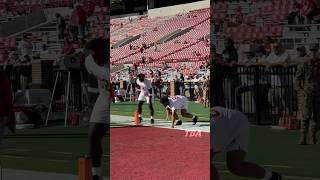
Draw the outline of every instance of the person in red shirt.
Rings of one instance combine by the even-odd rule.
[[[15,130],[15,123],[16,123],[15,119],[15,115],[13,109],[13,103],[11,87],[8,79],[6,73],[2,70],[4,69],[0,69],[0,143],[1,141],[5,131],[6,127],[8,127],[10,131],[14,132]]]
[[[75,49],[72,42],[71,42],[69,38],[65,38],[64,45],[63,49],[62,54],[66,55],[70,55],[74,53],[75,51]]]
[[[312,23],[312,22],[314,18],[314,16],[316,16],[320,14],[320,10],[317,6],[316,2],[313,0],[306,0],[306,2],[303,14],[307,17],[308,21],[308,23]]]
[[[84,39],[85,39],[85,30],[87,23],[87,14],[86,12],[81,5],[77,5],[76,7],[77,11],[78,21],[78,26],[81,38]]]

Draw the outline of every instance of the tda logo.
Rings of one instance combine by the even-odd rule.
[[[197,130],[185,130],[185,137],[201,137],[201,131]]]

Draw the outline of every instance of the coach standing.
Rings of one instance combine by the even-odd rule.
[[[298,85],[298,89],[302,90],[304,99],[303,106],[303,118],[301,124],[301,134],[299,144],[302,145],[307,145],[307,136],[310,131],[311,144],[317,144],[317,137],[318,126],[320,115],[320,110],[319,106],[320,102],[320,61],[319,44],[311,44],[310,49],[311,53],[301,66],[298,67],[297,75],[296,77]]]

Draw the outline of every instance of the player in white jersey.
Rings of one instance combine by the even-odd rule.
[[[153,101],[152,103],[153,97],[153,88],[150,80],[146,79],[144,74],[139,74],[136,82],[137,84],[140,88],[140,93],[138,99],[138,110],[139,121],[142,122],[142,106],[145,101],[146,101],[149,106],[150,113],[151,119],[150,117],[151,124],[154,124],[154,117],[153,119],[154,114]]]
[[[90,121],[89,137],[90,151],[90,155],[92,162],[92,180],[102,180],[101,160],[102,156],[102,145],[101,145],[103,138],[106,134],[109,129],[110,121],[110,100],[111,102],[110,92],[109,61],[109,41],[101,38],[96,38],[87,43],[86,49],[90,51],[90,55],[86,56],[85,65],[88,72],[96,77],[98,81],[99,91],[99,95],[96,101],[91,114]]]
[[[193,122],[193,126],[194,125],[197,123],[198,119],[198,117],[193,115],[192,114],[188,112],[188,100],[185,96],[177,95],[176,96],[168,97],[163,97],[160,99],[160,103],[166,108],[167,114],[167,120],[170,116],[174,117],[172,119],[172,128],[174,128],[174,124],[177,119],[177,121],[176,125],[181,125],[182,123],[182,122],[177,114],[177,110],[180,110],[182,116],[188,118],[192,118]]]
[[[218,153],[223,152],[227,153],[227,166],[230,172],[234,174],[242,177],[255,178],[265,180],[280,180],[283,178],[278,173],[269,171],[260,166],[250,162],[246,162],[245,158],[248,151],[249,131],[249,123],[247,118],[242,112],[234,110],[227,109],[223,107],[216,106],[211,109],[211,123],[210,127],[211,137],[211,153],[213,157]],[[218,172],[213,164],[212,169],[213,180],[219,180]]]

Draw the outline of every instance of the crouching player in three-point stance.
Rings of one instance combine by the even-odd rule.
[[[149,104],[149,107],[151,118],[150,117],[151,124],[154,124],[154,117],[153,119],[154,114],[154,110],[152,101],[153,99],[153,88],[151,84],[151,81],[147,79],[145,79],[145,75],[144,74],[140,74],[138,75],[137,84],[140,88],[140,93],[138,99],[138,111],[139,121],[141,124],[142,120],[142,114],[141,116],[142,110],[142,106],[145,101]]]
[[[177,95],[176,96],[168,97],[163,97],[160,99],[160,103],[166,108],[167,115],[167,119],[168,121],[169,117],[172,117],[172,128],[174,128],[174,124],[177,119],[177,121],[176,125],[182,125],[182,121],[180,119],[179,121],[179,116],[177,114],[177,110],[180,110],[182,116],[188,118],[192,118],[193,122],[193,126],[194,125],[197,123],[198,119],[198,117],[191,114],[187,111],[188,107],[188,101],[186,97],[185,96]]]
[[[110,83],[109,72],[110,68],[109,61],[109,53],[108,55],[109,47],[109,41],[101,38],[96,38],[87,43],[86,48],[90,53],[90,55],[86,57],[85,63],[88,73],[92,74],[96,77],[98,81],[99,91],[99,95],[96,101],[91,114],[90,121],[89,137],[90,153],[90,157],[92,161],[92,180],[101,180],[103,179],[101,167],[102,153],[102,145],[101,145],[103,138],[106,134],[109,129],[110,121],[110,103],[111,99],[110,94]]]
[[[227,152],[227,167],[231,173],[242,177],[255,178],[265,180],[282,180],[282,176],[275,172],[271,172],[258,165],[254,164],[250,162],[246,162],[245,159],[248,150],[249,128],[249,123],[247,118],[244,114],[239,111],[231,110],[221,107],[213,107],[211,110],[211,154],[213,154],[213,158],[219,152]],[[218,172],[215,166],[213,164],[212,175],[214,180],[219,180]]]

